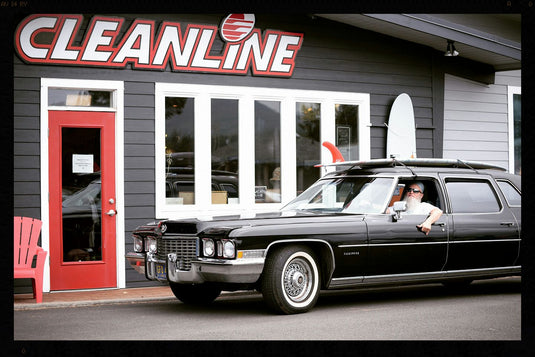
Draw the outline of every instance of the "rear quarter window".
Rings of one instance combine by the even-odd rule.
[[[506,199],[510,207],[511,206],[521,206],[521,195],[519,191],[510,182],[506,181],[497,181],[499,187]]]
[[[498,199],[490,183],[487,181],[472,180],[468,181],[458,180],[447,180],[446,185],[451,204],[452,213],[490,213],[499,212],[501,209]]]

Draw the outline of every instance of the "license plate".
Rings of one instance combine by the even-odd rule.
[[[166,270],[166,265],[164,264],[160,264],[156,263],[155,265],[156,277],[158,279],[165,280],[167,279]]]

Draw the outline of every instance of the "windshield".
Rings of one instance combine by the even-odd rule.
[[[393,178],[361,177],[345,177],[320,180],[310,187],[281,210],[283,211],[294,210],[308,210],[324,212],[357,213],[384,213],[388,202],[391,197],[393,185]]]

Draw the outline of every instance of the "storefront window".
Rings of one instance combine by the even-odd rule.
[[[333,156],[320,144],[326,141],[340,146],[346,160],[364,160],[370,158],[369,141],[369,94],[236,86],[206,85],[181,83],[155,83],[155,218],[211,217],[227,214],[250,214],[278,209],[309,187],[324,174],[335,169],[331,166],[313,167],[318,164],[330,164]]]
[[[296,182],[297,196],[314,183],[320,176],[320,168],[313,166],[321,162],[320,122],[321,115],[320,111],[321,107],[319,103],[312,103],[296,102]]]
[[[343,155],[345,161],[359,160],[358,123],[358,105],[351,105],[335,104],[336,144],[337,147]]]
[[[166,200],[168,204],[177,204],[182,205],[195,204],[194,159],[195,159],[194,140],[194,98],[169,97],[165,97],[165,128],[166,182]]]
[[[239,100],[221,99],[211,99],[211,140],[212,174],[212,204],[235,204],[239,203],[238,177],[239,157],[238,127],[239,117],[238,110],[239,104]]]
[[[255,203],[281,203],[281,157],[280,153],[281,149],[280,136],[280,102],[272,101],[255,101],[255,196]]]
[[[97,107],[112,108],[112,92],[106,91],[78,90],[80,89],[49,89],[49,99],[48,97],[49,106],[66,106],[89,107]]]

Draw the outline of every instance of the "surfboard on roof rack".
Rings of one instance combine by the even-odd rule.
[[[365,168],[376,167],[390,167],[399,166],[422,167],[444,167],[478,169],[494,169],[503,171],[507,170],[502,167],[488,163],[473,161],[468,161],[457,159],[422,158],[406,159],[384,158],[386,159],[376,159],[356,161],[351,161],[337,162],[320,165],[321,167],[344,166]]]

